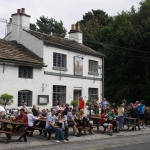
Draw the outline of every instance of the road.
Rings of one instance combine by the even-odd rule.
[[[108,139],[98,140],[94,140],[78,142],[59,143],[50,145],[51,146],[46,146],[36,147],[28,148],[28,150],[150,150],[150,135],[148,134],[144,134],[146,135],[129,136],[123,137],[116,137]]]

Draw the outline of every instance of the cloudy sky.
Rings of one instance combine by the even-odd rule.
[[[43,15],[50,18],[55,18],[57,21],[62,20],[66,29],[69,31],[71,27],[71,24],[73,24],[82,19],[82,16],[87,12],[92,10],[93,9],[101,9],[105,11],[108,15],[113,16],[119,13],[123,10],[130,10],[131,6],[134,5],[136,9],[137,8],[139,7],[139,2],[142,0],[0,0],[0,21],[3,17],[7,19],[7,22],[11,16],[12,13],[16,13],[18,8],[25,8],[28,15],[31,15],[30,21],[31,23],[35,23],[38,18]],[[0,23],[0,38],[3,38],[5,35],[5,28],[6,24],[1,22]]]

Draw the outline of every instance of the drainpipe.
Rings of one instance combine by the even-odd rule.
[[[104,57],[102,57],[102,100],[104,97]]]

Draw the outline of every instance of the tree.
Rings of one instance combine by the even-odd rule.
[[[1,104],[5,106],[7,105],[11,105],[13,102],[13,96],[6,93],[4,95],[3,93],[0,97],[0,104]]]
[[[54,18],[50,18],[50,20],[48,17],[42,16],[40,18],[36,20],[36,25],[34,24],[30,24],[30,29],[36,31],[37,31],[50,35],[61,37],[65,37],[67,31],[66,30],[63,26],[63,23],[60,19],[60,22],[56,21]]]
[[[83,38],[84,44],[104,54],[105,54],[105,95],[107,99],[113,102],[121,103],[124,98],[129,102],[134,102],[134,101],[143,99],[148,105],[150,102],[150,93],[149,95],[150,87],[150,49],[149,51],[150,43],[150,0],[145,0],[140,3],[140,8],[137,10],[132,6],[130,11],[123,11],[117,15],[113,17],[109,17],[106,13],[100,13],[100,10],[96,11],[88,12],[84,17],[83,15],[83,20],[79,21],[84,34]],[[102,16],[98,15],[93,12],[99,12]]]

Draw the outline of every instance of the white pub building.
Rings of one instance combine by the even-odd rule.
[[[0,39],[0,95],[6,93],[14,96],[14,100],[13,104],[7,107],[15,108],[21,105],[25,100],[30,108],[34,104],[41,108],[50,108],[56,106],[57,102],[64,103],[69,103],[73,100],[78,100],[81,95],[86,102],[90,97],[94,98],[98,96],[101,100],[104,95],[104,55],[82,44],[82,33],[78,24],[72,26],[72,28],[69,33],[69,39],[52,36],[38,32],[33,31],[29,29],[30,20],[30,16],[25,13],[25,9],[23,8],[17,10],[17,13],[12,14],[9,22],[7,25],[7,34],[4,39]]]

